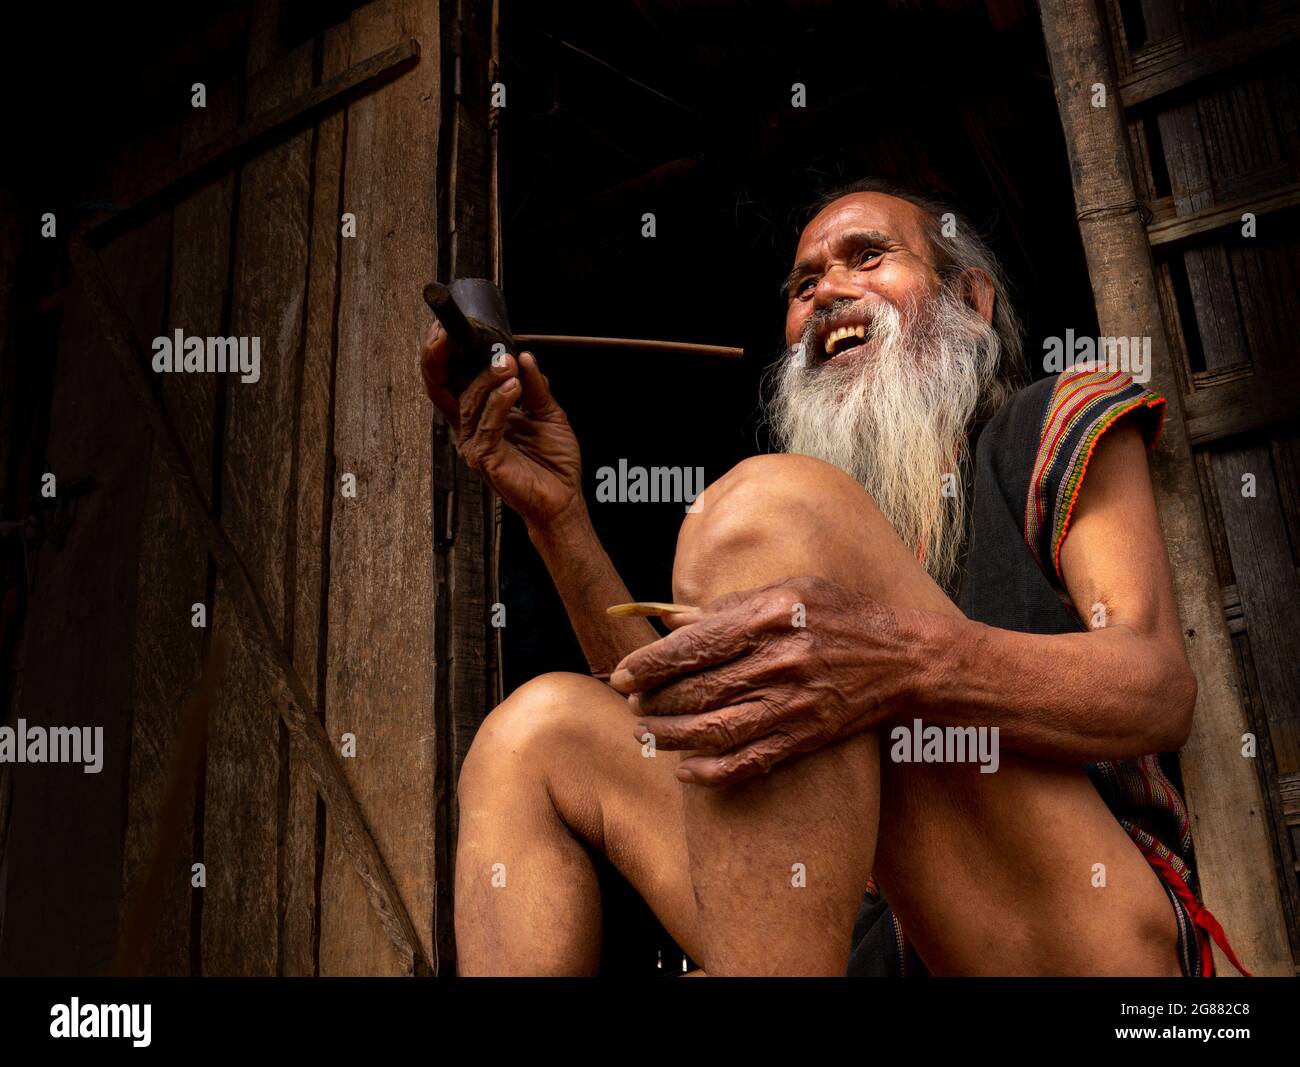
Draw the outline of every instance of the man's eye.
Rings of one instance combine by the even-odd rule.
[[[877,248],[867,248],[862,250],[858,253],[856,258],[859,265],[867,265],[873,262],[884,254],[884,250]]]
[[[809,277],[799,282],[794,290],[797,297],[803,297],[811,293],[816,288],[816,279]]]

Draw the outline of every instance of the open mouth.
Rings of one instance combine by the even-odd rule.
[[[813,345],[817,364],[848,362],[863,355],[871,334],[871,325],[869,321],[843,322],[838,325],[825,327]]]
[[[828,360],[845,354],[852,349],[861,346],[866,339],[867,329],[865,325],[859,324],[838,327],[830,331],[825,337],[822,344],[824,358]]]

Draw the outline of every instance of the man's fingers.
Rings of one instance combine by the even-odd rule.
[[[459,439],[463,444],[473,437],[489,394],[505,380],[516,376],[518,369],[514,357],[507,353],[494,361],[468,384],[459,401]]]
[[[522,387],[521,401],[523,410],[531,417],[540,418],[549,414],[557,406],[550,391],[549,380],[541,371],[535,356],[530,352],[523,352],[519,358],[519,363]]]
[[[770,662],[760,653],[735,658],[706,669],[685,674],[660,686],[640,689],[629,697],[635,713],[656,716],[687,715],[703,712],[748,699],[775,674],[785,669],[774,661]]]
[[[653,735],[656,747],[668,750],[689,750],[704,753],[724,753],[770,732],[780,718],[779,710],[769,702],[751,701],[700,714],[666,717],[640,716],[635,734],[639,738],[648,732]]]
[[[427,329],[420,352],[421,375],[432,400],[434,388],[441,388],[445,390],[448,384],[448,361],[449,357],[445,333],[436,319]]]
[[[757,647],[765,632],[790,622],[791,581],[787,580],[763,587],[726,594],[693,613],[691,621],[676,620],[669,635],[630,654],[617,666],[610,679],[611,686],[620,692],[628,693],[659,687],[677,676],[730,660]]]
[[[777,733],[764,736],[731,752],[715,756],[695,756],[682,760],[676,773],[680,781],[709,786],[733,785],[768,772],[772,767],[802,750],[793,735]]]
[[[745,606],[753,608],[757,605],[749,603],[762,596],[764,600],[759,610],[770,610],[773,605],[784,603],[781,597],[781,590],[790,583],[788,579],[769,585],[730,592],[722,595],[690,613],[678,613],[664,616],[662,620],[671,630],[693,623],[709,615],[718,614]]]
[[[618,666],[610,677],[610,685],[618,691],[628,693],[659,687],[677,676],[728,661],[751,650],[757,644],[757,637],[752,637],[742,618],[729,614],[707,616],[698,622],[678,629],[666,636],[629,654]]]
[[[426,379],[426,391],[435,406],[442,415],[454,432],[458,426],[460,414],[458,400],[444,387],[431,383]]]
[[[495,450],[500,443],[506,428],[510,411],[519,396],[519,383],[517,378],[510,378],[500,385],[489,394],[475,433],[463,446],[463,451],[471,469],[478,470],[483,460]]]
[[[445,331],[436,319],[428,328],[421,350],[421,373],[426,393],[454,431],[459,426],[460,418],[459,403],[448,387],[448,353]]]
[[[706,610],[699,608],[692,608],[688,611],[676,612],[669,612],[659,617],[661,621],[671,632],[688,625],[702,621],[707,615]]]

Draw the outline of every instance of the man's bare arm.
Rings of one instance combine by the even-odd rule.
[[[605,614],[606,607],[632,599],[592,528],[582,494],[580,450],[568,420],[551,393],[549,382],[532,353],[501,356],[469,383],[452,380],[447,336],[436,320],[428,329],[420,352],[421,371],[427,394],[455,430],[459,450],[471,469],[486,481],[523,520],[556,585],[593,674],[607,675],[622,657],[659,636],[646,619],[613,619]]]
[[[1090,632],[1047,636],[1012,632],[965,620],[935,619],[930,639],[937,666],[922,691],[925,718],[941,724],[999,725],[1002,745],[1063,763],[1127,757],[1181,748],[1190,729],[1197,686],[1185,654],[1167,556],[1156,512],[1142,437],[1135,426],[1121,424],[1103,437],[1095,449],[1061,554],[1062,578]]]
[[[606,614],[606,607],[633,599],[599,540],[584,506],[577,506],[537,529],[530,528],[530,538],[540,554],[563,601],[571,623],[593,674],[606,677],[623,657],[635,650],[658,639],[659,635],[646,618],[614,618]]]

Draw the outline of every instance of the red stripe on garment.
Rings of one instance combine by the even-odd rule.
[[[1197,900],[1189,887],[1166,860],[1138,842],[1139,847],[1148,861],[1157,871],[1188,909],[1198,933],[1198,941],[1201,951],[1201,975],[1207,977],[1213,973],[1213,956],[1211,941],[1218,945],[1230,962],[1243,976],[1254,977],[1240,961],[1228,941],[1222,927],[1209,910]]]
[[[1118,377],[1128,377],[1122,372],[1115,371],[1107,378],[1100,381],[1088,381],[1091,372],[1079,375],[1080,380],[1071,382],[1067,389],[1059,389],[1053,396],[1045,430],[1049,429],[1052,423],[1060,420],[1054,437],[1046,449],[1050,461],[1044,462],[1034,483],[1030,488],[1036,519],[1041,526],[1046,508],[1041,507],[1042,501],[1041,485],[1052,466],[1050,460],[1077,413],[1110,390],[1101,388],[1112,384]],[[1085,395],[1070,409],[1067,418],[1059,419],[1060,413],[1073,395],[1081,392]],[[1043,456],[1043,445],[1040,441],[1039,456]],[[1091,394],[1087,392],[1090,388],[1097,391]]]

